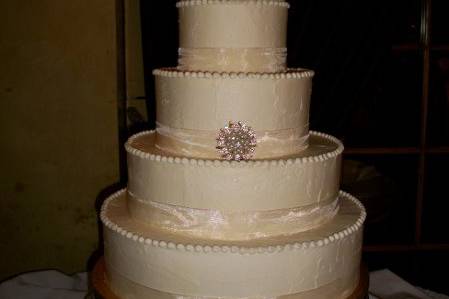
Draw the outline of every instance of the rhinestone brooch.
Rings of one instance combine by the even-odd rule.
[[[217,149],[222,158],[228,160],[234,160],[238,161],[247,160],[251,159],[254,154],[257,143],[256,135],[253,129],[242,121],[234,122],[230,121],[228,125],[220,129],[217,138]]]

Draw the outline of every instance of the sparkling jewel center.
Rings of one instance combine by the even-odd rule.
[[[218,151],[223,159],[230,160],[234,160],[238,161],[251,159],[254,154],[257,143],[256,135],[253,129],[242,121],[234,122],[230,121],[228,125],[220,129],[217,138],[217,147]]]

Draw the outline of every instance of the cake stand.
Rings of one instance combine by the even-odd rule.
[[[106,282],[106,276],[104,259],[100,258],[97,262],[91,274],[92,283],[94,290],[94,294],[93,298],[98,299],[120,299],[109,288]],[[362,265],[361,270],[359,283],[357,287],[351,295],[346,299],[368,299],[368,287],[369,283],[368,272],[366,267]]]

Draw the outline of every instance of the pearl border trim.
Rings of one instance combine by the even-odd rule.
[[[226,4],[234,4],[257,5],[263,5],[276,6],[284,8],[288,8],[290,7],[289,3],[282,0],[274,1],[276,0],[249,0],[245,1],[225,0],[183,0],[176,3],[177,8],[203,5]]]
[[[237,246],[215,245],[200,245],[169,242],[162,240],[155,240],[141,236],[135,233],[128,231],[114,223],[107,217],[106,212],[111,201],[115,200],[126,192],[126,189],[122,189],[106,199],[101,208],[100,217],[105,226],[115,232],[127,238],[137,242],[156,247],[179,250],[184,251],[210,253],[208,252],[223,253],[227,252],[243,254],[259,254],[280,252],[286,250],[295,250],[325,246],[336,241],[347,237],[361,229],[366,218],[366,212],[364,206],[353,196],[343,191],[340,191],[339,197],[343,197],[348,199],[355,204],[360,210],[360,216],[354,224],[341,231],[335,233],[322,239],[302,242],[298,242],[282,245],[263,247],[247,247]]]
[[[337,144],[337,148],[334,151],[314,156],[293,158],[258,160],[236,161],[204,159],[181,157],[177,157],[166,155],[151,154],[132,147],[131,143],[137,138],[154,133],[156,131],[152,130],[153,131],[144,131],[131,136],[125,144],[125,148],[128,153],[139,157],[143,159],[148,159],[153,161],[162,162],[188,164],[209,167],[246,167],[269,166],[287,166],[295,164],[309,163],[322,162],[336,157],[342,153],[344,149],[342,142],[330,135],[313,131],[309,131],[310,135],[321,137],[333,143]]]
[[[153,70],[153,75],[157,76],[185,78],[194,78],[217,79],[295,79],[310,78],[314,76],[314,71],[300,68],[292,68],[282,72],[267,73],[247,72],[220,72],[198,71],[190,71],[180,70],[176,68],[162,68]]]

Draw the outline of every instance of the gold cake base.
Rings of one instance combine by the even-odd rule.
[[[109,288],[106,282],[106,272],[104,260],[105,259],[101,258],[97,262],[91,274],[92,283],[94,290],[94,298],[97,299],[121,299],[113,293]],[[365,266],[362,265],[361,270],[359,283],[357,287],[351,295],[346,299],[368,299],[368,291],[369,281],[368,272]]]

